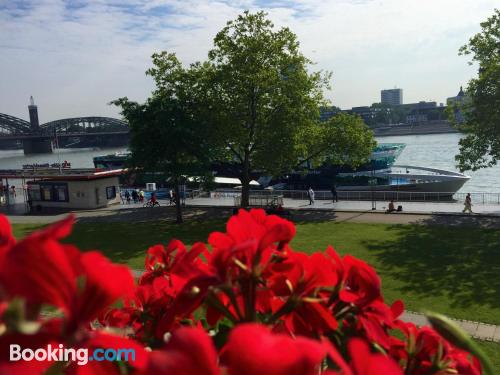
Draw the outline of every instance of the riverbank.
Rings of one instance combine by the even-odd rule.
[[[443,134],[450,133],[459,133],[457,129],[451,126],[449,122],[442,121],[438,122],[431,122],[423,124],[413,125],[391,125],[374,128],[373,130],[376,137],[391,136],[419,135]]]

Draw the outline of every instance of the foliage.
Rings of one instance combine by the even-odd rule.
[[[324,140],[316,138],[326,133],[319,124],[319,107],[325,103],[322,93],[323,89],[328,87],[330,75],[319,72],[309,73],[308,69],[312,62],[300,52],[297,37],[287,28],[275,30],[273,25],[262,11],[254,14],[246,12],[234,21],[230,21],[214,38],[214,48],[208,53],[213,75],[213,89],[211,93],[215,130],[218,138],[224,147],[230,150],[232,160],[240,165],[242,185],[242,206],[248,205],[249,184],[252,170],[260,170],[273,176],[281,175],[297,165],[298,160],[303,160],[311,157],[309,153],[318,151],[317,143]],[[323,152],[330,153],[337,150],[326,150],[320,147]],[[364,150],[367,157],[371,151]]]
[[[481,24],[482,31],[473,36],[460,50],[460,54],[472,56],[472,63],[478,63],[478,76],[470,80],[466,89],[466,100],[455,102],[451,120],[467,135],[460,140],[460,152],[456,159],[461,170],[474,170],[495,165],[500,159],[500,10],[497,9],[491,17]],[[457,110],[462,114],[463,122],[457,120]]]
[[[330,247],[323,253],[306,254],[294,251],[289,244],[295,234],[294,224],[276,216],[267,216],[263,210],[241,211],[228,221],[226,233],[213,232],[208,239],[212,252],[202,243],[195,243],[189,251],[179,240],[173,240],[166,246],[156,245],[147,250],[145,271],[134,288],[132,274],[123,266],[113,264],[96,251],[81,253],[74,247],[59,242],[71,232],[72,217],[16,242],[12,236],[6,219],[1,216],[0,282],[2,289],[0,300],[1,343],[6,346],[14,342],[28,348],[41,348],[51,344],[77,349],[87,349],[91,355],[96,348],[135,349],[136,356],[127,362],[88,362],[83,371],[71,357],[63,363],[12,361],[0,356],[0,372],[5,373],[66,373],[149,374],[258,374],[265,365],[267,374],[378,374],[383,369],[385,374],[440,374],[444,373],[481,374],[481,367],[476,359],[452,343],[459,336],[458,346],[473,345],[461,334],[437,321],[438,330],[451,342],[429,327],[418,328],[399,319],[405,306],[399,300],[389,307],[384,303],[379,276],[368,264],[349,255],[341,257]],[[91,324],[97,317],[100,324]]]
[[[372,151],[376,145],[372,131],[368,129],[363,121],[359,116],[344,113],[340,113],[316,125],[315,130],[318,134],[305,141],[308,148],[306,160],[310,160],[315,161],[315,164],[326,163],[338,165],[348,165],[356,167],[366,162],[366,158]]]
[[[205,71],[203,66],[195,64],[188,69],[184,69],[174,54],[162,53],[153,55],[153,67],[146,72],[153,77],[156,83],[156,89],[152,96],[142,105],[124,98],[112,102],[122,108],[122,114],[130,124],[131,134],[131,139],[129,147],[131,151],[131,162],[133,167],[138,167],[143,171],[160,172],[174,185],[176,194],[177,222],[182,222],[182,217],[180,200],[181,194],[179,186],[186,183],[186,176],[194,176],[206,179],[210,178],[210,162],[213,150],[210,143],[211,135],[206,118],[207,108],[203,105],[205,92],[203,84]]]

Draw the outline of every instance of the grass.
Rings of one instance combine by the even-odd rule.
[[[402,298],[408,309],[414,311],[433,310],[458,318],[500,324],[500,231],[491,229],[451,227],[432,225],[399,225],[324,222],[306,222],[297,224],[297,234],[292,244],[293,249],[309,252],[323,250],[331,243],[340,254],[351,254],[373,265],[382,279],[384,295],[388,303]],[[142,223],[77,223],[68,241],[85,250],[99,249],[115,262],[125,263],[133,268],[142,269],[145,252],[150,245],[164,243],[175,237],[189,244],[199,241],[206,241],[211,230],[224,230],[224,222],[220,220],[206,220],[199,222],[188,222],[180,226],[169,222],[161,221]],[[16,237],[21,237],[35,229],[37,225],[13,225]]]
[[[320,222],[305,222],[297,224],[297,234],[292,244],[292,248],[310,253],[323,250],[331,243],[340,254],[351,254],[362,259],[375,267],[382,280],[385,299],[389,303],[397,299],[403,299],[408,309],[415,311],[432,310],[446,314],[451,317],[500,324],[500,230],[462,227],[448,227],[436,225],[402,225],[368,224],[324,221]],[[206,241],[209,233],[215,230],[224,230],[224,222],[220,220],[207,220],[198,222],[190,222],[180,225],[162,221],[143,223],[77,223],[68,241],[85,250],[98,249],[116,262],[127,263],[131,268],[142,269],[145,251],[150,245],[167,242],[175,237],[190,245],[197,241]],[[500,374],[500,344],[489,342],[479,342],[480,346],[488,355]],[[13,224],[14,234],[19,238],[42,226],[33,224]]]
[[[477,341],[476,341],[488,357],[492,363],[494,370],[495,370],[495,374],[499,374],[500,372],[500,343],[493,342]]]

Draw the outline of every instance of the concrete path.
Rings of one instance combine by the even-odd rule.
[[[433,212],[411,211],[407,210],[405,205],[405,211],[401,213],[386,214],[379,204],[376,211],[371,210],[371,202],[358,202],[354,201],[334,203],[320,201],[313,206],[309,206],[305,201],[299,201],[285,202],[285,208],[291,210],[291,220],[295,222],[314,221],[328,221],[370,223],[403,224],[445,225],[450,226],[471,226],[489,228],[500,228],[500,214],[465,214],[453,212],[431,211]],[[168,201],[160,201],[161,207],[145,208],[138,204],[117,205],[102,209],[73,212],[79,222],[101,223],[108,222],[144,222],[174,220],[175,216],[175,207],[168,205]],[[182,209],[186,220],[227,219],[232,215],[232,198],[211,199],[207,198],[186,200],[187,205]],[[66,217],[68,213],[55,212],[30,215],[11,211],[0,210],[0,213],[7,215],[11,223],[38,224],[46,224],[58,221]]]
[[[500,326],[483,323],[479,322],[463,320],[451,319],[472,337],[480,340],[489,341],[500,342]],[[402,320],[413,323],[418,326],[429,325],[429,324],[426,318],[423,314],[413,312],[405,311],[402,317]]]
[[[341,201],[333,203],[331,200],[316,200],[314,204],[310,205],[308,200],[284,198],[284,207],[291,209],[305,209],[326,210],[349,211],[367,211],[372,210],[372,201]],[[396,202],[396,206],[402,204],[404,212],[415,213],[446,213],[461,214],[464,207],[463,203],[455,202]],[[222,198],[196,198],[187,200],[186,204],[190,205],[205,206],[225,206],[229,207],[234,205],[234,198],[230,197],[224,197]],[[473,204],[473,211],[478,214],[500,215],[500,204]],[[388,205],[388,201],[374,201],[375,211],[385,211]]]

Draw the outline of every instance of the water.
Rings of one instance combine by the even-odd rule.
[[[396,142],[406,143],[406,147],[396,161],[396,164],[405,164],[409,165],[459,171],[456,167],[455,156],[459,151],[458,141],[462,135],[456,133],[449,134],[418,135],[400,136],[377,137],[377,141],[381,143],[385,142],[389,143]],[[464,172],[472,178],[461,188],[460,192],[500,192],[500,164],[494,167],[482,169],[474,172],[469,171]]]
[[[93,161],[93,157],[96,156],[109,154],[126,151],[126,147],[119,147],[121,148],[97,149],[64,149],[56,150],[51,154],[24,155],[23,150],[18,150],[0,151],[0,169],[21,169],[23,164],[32,164],[36,163],[40,164],[49,163],[49,164],[67,161],[71,163],[71,168],[94,168]]]
[[[406,147],[395,163],[451,170],[457,170],[454,157],[458,152],[458,142],[461,134],[449,134],[420,135],[385,137],[377,137],[377,142],[394,143],[405,143]],[[92,158],[96,156],[126,151],[125,147],[96,150],[92,149],[62,149],[59,153],[32,155],[25,156],[22,150],[0,151],[0,169],[7,169],[22,168],[22,164],[45,163],[54,163],[65,160],[71,163],[73,168],[93,168]],[[467,173],[471,178],[459,192],[500,192],[500,166]]]

